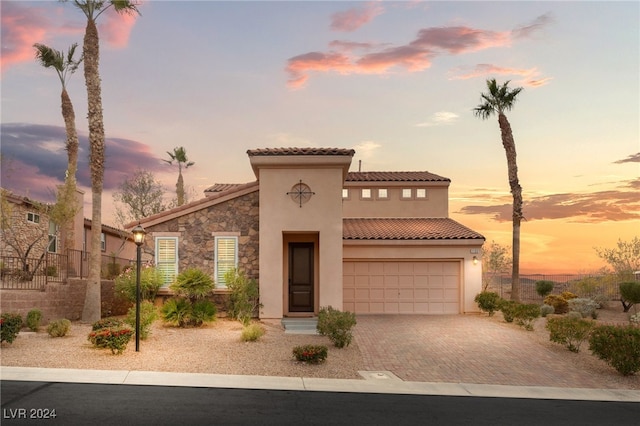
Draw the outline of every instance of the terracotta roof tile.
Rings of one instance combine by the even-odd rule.
[[[425,171],[402,171],[394,172],[375,171],[371,172],[349,172],[346,179],[347,182],[427,182],[432,181],[450,182],[449,178],[444,177]]]
[[[210,187],[206,188],[204,191],[205,195],[209,196],[215,194],[235,189],[243,185],[244,184],[232,184],[216,183]]]
[[[440,240],[463,239],[485,239],[482,235],[449,218],[349,218],[343,220],[343,239],[348,240]]]
[[[308,155],[324,155],[347,156],[352,156],[356,153],[353,149],[331,148],[304,147],[302,148],[291,147],[289,148],[269,148],[248,150],[247,153],[250,156],[265,156]]]

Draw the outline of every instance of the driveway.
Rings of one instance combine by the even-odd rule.
[[[517,325],[505,323],[497,314],[493,318],[477,315],[452,315],[434,316],[412,315],[358,316],[355,331],[355,339],[361,351],[368,370],[375,371],[382,370],[389,371],[406,381],[493,384],[523,386],[551,386],[555,387],[640,389],[640,376],[623,377],[589,352],[587,342],[583,343],[580,354],[572,353],[562,346],[549,342],[543,319],[537,319],[535,331],[527,331]]]

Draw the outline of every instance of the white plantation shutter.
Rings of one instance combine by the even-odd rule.
[[[237,237],[221,237],[215,237],[215,265],[216,287],[226,287],[224,276],[227,271],[234,269],[237,265],[237,245],[238,241]]]
[[[163,287],[168,287],[176,278],[178,271],[178,250],[177,252],[178,239],[174,237],[156,237],[156,254],[155,258],[156,262],[156,268],[162,273],[164,281]]]

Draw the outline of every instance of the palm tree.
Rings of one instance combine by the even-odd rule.
[[[92,229],[91,238],[88,281],[82,318],[84,322],[93,322],[99,320],[101,316],[101,298],[100,294],[101,286],[100,272],[101,264],[101,212],[104,169],[105,141],[101,92],[101,81],[99,71],[99,36],[96,21],[101,14],[112,6],[117,13],[130,13],[139,12],[135,4],[127,0],[73,0],[74,5],[82,11],[87,19],[83,44],[84,66],[84,74],[87,91],[90,153],[89,157],[92,186]]]
[[[519,259],[520,255],[520,225],[523,218],[522,209],[522,189],[520,185],[517,172],[516,151],[515,144],[510,124],[504,112],[509,111],[513,108],[517,95],[524,89],[520,87],[512,90],[508,88],[509,80],[499,87],[494,78],[486,81],[488,93],[481,93],[482,103],[474,109],[474,115],[486,120],[494,114],[498,114],[498,121],[501,132],[502,143],[506,153],[510,189],[513,197],[512,230],[512,291],[511,300],[520,301]]]
[[[182,171],[183,163],[185,169],[195,164],[194,162],[189,162],[187,156],[185,147],[176,147],[172,152],[166,151],[170,158],[170,160],[162,160],[172,165],[175,160],[178,164],[179,170],[179,174],[178,179],[176,184],[177,204],[179,207],[185,203],[185,196],[184,183],[182,175]]]
[[[67,139],[66,146],[68,157],[68,165],[65,175],[65,182],[62,191],[58,191],[57,203],[60,211],[61,226],[63,227],[65,236],[63,247],[67,249],[74,249],[75,245],[73,220],[78,208],[76,202],[76,178],[79,142],[75,122],[75,115],[73,105],[67,91],[66,86],[69,77],[75,72],[82,61],[82,55],[78,60],[74,60],[74,56],[77,46],[75,42],[68,50],[66,56],[62,52],[51,48],[43,44],[35,43],[34,47],[36,51],[36,59],[44,68],[53,68],[56,72],[62,85],[61,100],[62,115],[64,119]]]

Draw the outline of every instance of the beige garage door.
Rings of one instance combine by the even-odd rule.
[[[359,313],[388,313],[456,314],[460,312],[460,262],[450,261],[344,261],[343,266],[343,310]]]

